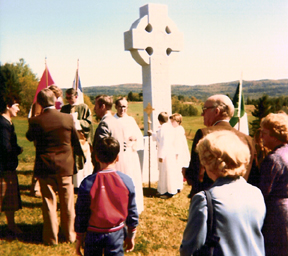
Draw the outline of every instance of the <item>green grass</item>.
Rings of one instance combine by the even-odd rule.
[[[56,246],[44,246],[42,243],[42,233],[43,223],[41,207],[43,199],[31,197],[29,193],[33,171],[35,155],[35,151],[34,144],[26,140],[25,135],[28,128],[28,123],[26,118],[20,117],[13,119],[18,139],[18,144],[24,148],[23,152],[19,157],[19,164],[17,171],[23,208],[16,212],[15,221],[24,232],[24,235],[16,239],[12,237],[6,236],[7,229],[6,220],[4,213],[0,213],[0,256],[13,255],[30,256],[39,255],[43,256],[58,255],[74,255],[74,244],[61,243]],[[152,183],[150,190],[147,184],[143,184],[145,209],[140,216],[140,222],[137,230],[136,243],[134,251],[127,254],[132,256],[145,255],[155,255],[160,256],[179,255],[178,251],[181,241],[183,232],[186,225],[189,203],[187,196],[190,190],[189,186],[185,184],[182,192],[167,200],[163,200],[155,196],[157,183]],[[185,129],[189,148],[191,148],[192,140],[198,128],[203,127],[203,119],[200,115],[195,117],[184,117],[182,125]],[[144,124],[142,116],[143,108],[143,103],[129,103],[128,114],[138,118],[140,126]],[[248,114],[250,121],[252,120],[251,114]],[[98,126],[96,120],[94,126]],[[75,202],[77,198],[77,194],[75,194]]]

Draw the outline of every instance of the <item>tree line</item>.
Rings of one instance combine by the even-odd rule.
[[[13,94],[20,98],[21,106],[20,115],[28,115],[39,81],[37,77],[21,57],[17,63],[5,63],[4,65],[0,64],[0,96],[5,98],[5,95]],[[253,99],[247,98],[246,104],[252,105],[256,106],[252,114],[255,118],[251,125],[252,129],[251,132],[252,136],[260,126],[260,120],[268,114],[271,113],[275,113],[281,111],[288,113],[288,96],[274,97],[269,97],[268,95],[264,95],[258,99]],[[172,112],[181,114],[184,116],[195,116],[200,114],[196,106],[197,105],[202,104],[202,102],[193,96],[172,95],[171,101],[172,103]],[[138,93],[130,91],[127,95],[115,95],[113,96],[115,100],[121,96],[127,97],[128,101],[143,101],[143,95],[142,91]],[[84,101],[92,110],[95,96],[90,96],[84,95]]]

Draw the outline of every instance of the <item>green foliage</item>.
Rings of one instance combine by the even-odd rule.
[[[255,110],[251,114],[256,118],[250,123],[251,127],[252,135],[254,135],[255,131],[260,128],[260,123],[262,118],[266,116],[270,113],[276,113],[281,110],[285,112],[287,112],[288,101],[288,97],[269,98],[269,95],[265,95],[260,98],[259,99],[254,101]]]
[[[0,69],[0,84],[1,96],[4,97],[11,94],[19,96],[19,95],[21,91],[21,86],[19,81],[19,77],[16,69],[14,64],[7,64],[6,62],[6,64],[2,66],[1,64]]]
[[[25,62],[24,59],[20,59],[18,63],[13,63],[11,64],[7,63],[0,66],[0,84],[1,94],[13,94],[20,98],[21,102],[20,108],[21,110],[19,114],[21,115],[25,115],[29,112],[31,104],[32,104],[36,89],[38,84],[38,80],[36,76]]]
[[[204,101],[210,96],[214,94],[234,95],[239,81],[231,81],[231,82],[211,84],[207,85],[171,85],[172,95],[185,95],[185,97],[194,97],[199,100]],[[243,81],[243,92],[244,96],[249,97],[249,100],[257,99],[263,96],[264,93],[272,97],[279,97],[283,95],[287,95],[288,79],[284,79],[280,80],[270,80],[248,81]],[[94,96],[98,94],[117,95],[127,95],[131,91],[134,93],[141,93],[142,89],[142,84],[123,84],[119,85],[103,86],[99,86],[87,87],[83,88],[84,92],[89,96]]]
[[[183,116],[197,116],[198,114],[198,109],[194,106],[191,104],[185,104],[181,101],[179,99],[179,95],[178,97],[174,96],[172,99],[172,113],[178,113],[182,115]],[[180,99],[184,100],[184,97],[180,97]]]
[[[127,96],[127,100],[130,101],[143,101],[143,94],[142,92],[138,93],[133,93],[135,92],[130,91]]]
[[[92,99],[88,96],[84,94],[83,95],[84,99],[84,103],[87,104],[90,110],[90,112],[91,110],[93,114],[94,106],[94,100],[92,104],[91,100]]]

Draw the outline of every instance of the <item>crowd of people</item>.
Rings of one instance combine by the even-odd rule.
[[[226,95],[213,95],[205,101],[202,111],[205,128],[199,129],[195,134],[190,156],[184,129],[181,125],[182,117],[178,112],[170,116],[165,112],[160,112],[158,118],[160,126],[157,131],[147,131],[149,135],[156,141],[159,176],[157,191],[160,198],[168,200],[183,189],[183,178],[191,185],[189,214],[180,249],[180,256],[198,255],[202,247],[220,247],[222,255],[279,255],[287,255],[288,249],[288,116],[285,112],[269,114],[261,120],[261,126],[254,139],[231,127],[229,121],[235,112],[232,101]],[[119,98],[115,103],[116,114],[112,115],[113,98],[106,95],[98,95],[95,99],[94,112],[100,121],[94,134],[92,122],[92,113],[86,104],[77,104],[77,91],[73,89],[66,90],[67,105],[59,102],[59,90],[54,86],[39,91],[33,113],[29,119],[29,128],[26,134],[27,139],[34,142],[36,153],[33,181],[39,182],[39,192],[42,198],[43,230],[43,243],[47,245],[58,245],[57,196],[59,195],[61,231],[67,242],[76,243],[76,253],[81,256],[84,243],[84,255],[121,255],[134,249],[136,230],[139,220],[139,214],[144,211],[144,205],[139,151],[143,150],[143,135],[134,118],[127,114],[128,104],[126,98]],[[0,99],[0,211],[5,213],[9,232],[16,234],[23,233],[14,222],[15,211],[21,209],[21,200],[16,169],[18,165],[18,156],[23,150],[17,143],[17,139],[12,120],[19,110],[19,99],[11,94]],[[212,198],[214,230],[219,239],[212,245],[208,242],[208,203],[205,190],[210,192]],[[76,186],[78,195],[76,206],[74,202],[74,190]],[[34,184],[31,191],[36,192]]]

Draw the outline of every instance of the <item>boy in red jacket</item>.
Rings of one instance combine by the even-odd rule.
[[[135,199],[135,188],[132,179],[128,176],[120,172],[115,170],[115,164],[118,160],[119,144],[117,140],[112,137],[100,139],[96,146],[95,156],[100,165],[100,171],[87,177],[82,181],[78,191],[78,196],[75,209],[76,210],[75,229],[77,234],[76,251],[77,255],[82,255],[80,249],[84,241],[84,237],[86,232],[85,242],[84,255],[101,255],[104,251],[104,255],[124,255],[123,242],[124,240],[124,247],[126,252],[134,250],[134,239],[138,222],[138,214]],[[125,232],[124,226],[127,226],[127,236],[124,238]]]

